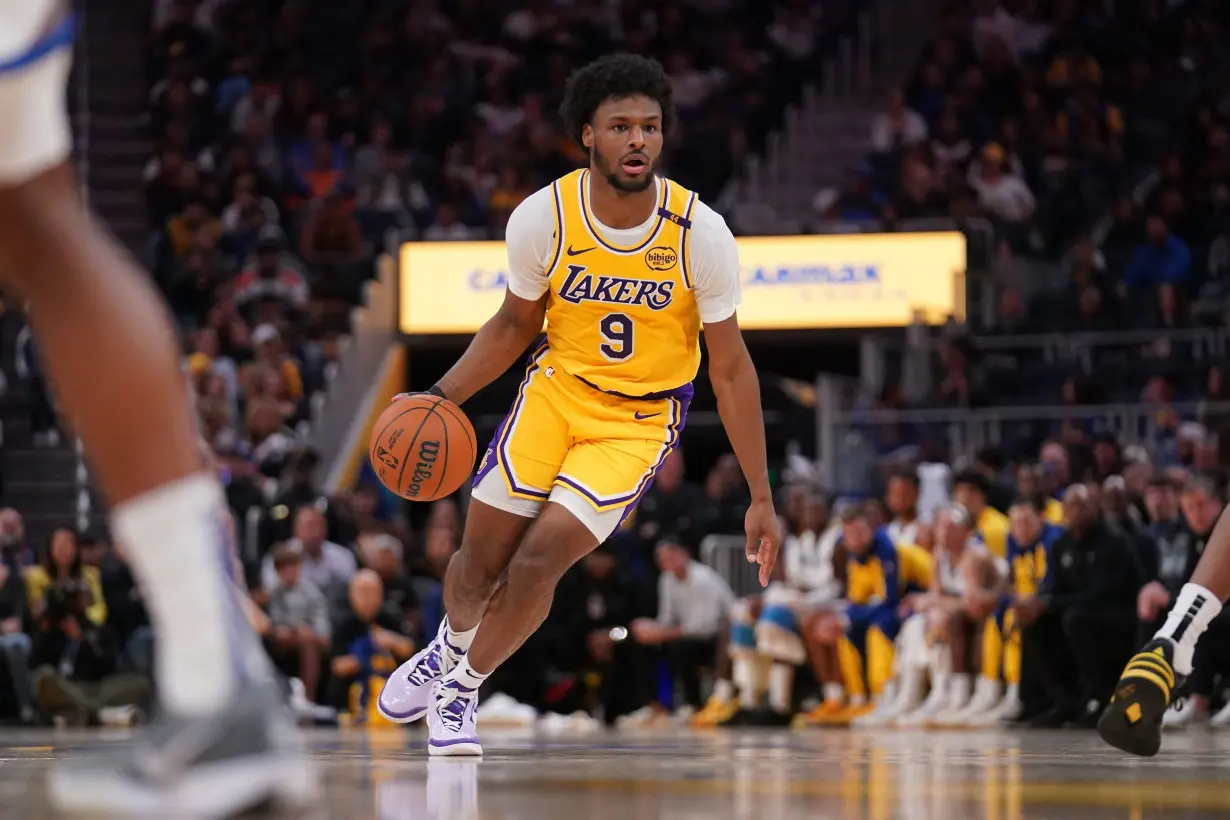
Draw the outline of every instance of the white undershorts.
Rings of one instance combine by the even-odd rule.
[[[0,185],[17,185],[65,161],[72,152],[72,136],[66,103],[67,82],[71,70],[74,21],[57,10],[65,5],[59,0],[0,0]]]
[[[594,535],[600,543],[606,540],[619,526],[627,510],[623,507],[600,512],[577,493],[565,487],[556,485],[552,490],[547,500],[561,505],[579,519]],[[536,518],[545,501],[514,497],[509,494],[502,472],[497,468],[491,470],[479,480],[472,490],[471,497],[497,509],[527,518]]]

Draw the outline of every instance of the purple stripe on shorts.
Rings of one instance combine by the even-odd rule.
[[[477,487],[483,478],[499,465],[513,489],[517,493],[543,499],[547,498],[549,493],[532,488],[528,488],[518,485],[508,464],[504,448],[524,401],[525,392],[532,376],[539,369],[541,360],[547,349],[546,338],[544,334],[535,341],[527,366],[525,375],[521,383],[512,407],[497,429],[488,449],[492,454],[485,457],[483,466],[475,476],[472,486]]]
[[[628,515],[651,485],[654,477],[668,456],[678,447],[680,436],[686,422],[686,416],[694,391],[692,384],[687,384],[673,391],[668,399],[671,407],[671,419],[668,425],[665,445],[657,460],[638,483],[636,488],[626,494],[614,497],[599,498],[573,478],[563,474],[558,475],[556,481],[569,487],[600,508],[611,508],[626,504],[621,521]]]

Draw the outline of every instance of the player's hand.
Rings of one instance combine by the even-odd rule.
[[[1170,594],[1160,582],[1152,581],[1144,586],[1140,591],[1137,604],[1138,608],[1138,615],[1142,621],[1149,622],[1155,619],[1162,610],[1170,604]]]
[[[745,516],[746,548],[746,556],[749,563],[760,564],[759,579],[763,588],[768,586],[779,552],[781,541],[780,523],[771,500],[753,501]]]
[[[447,398],[437,384],[432,386],[434,387],[424,391],[410,391],[398,393],[391,398],[390,403],[395,403],[403,399],[416,395],[432,395],[447,400]]]

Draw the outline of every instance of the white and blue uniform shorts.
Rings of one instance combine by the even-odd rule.
[[[0,187],[17,185],[64,162],[72,152],[72,136],[66,101],[66,90],[72,62],[72,47],[76,31],[76,22],[62,0],[0,0]]]

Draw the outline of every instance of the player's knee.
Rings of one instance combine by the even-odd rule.
[[[505,567],[484,558],[484,551],[463,543],[462,547],[451,559],[449,571],[455,580],[456,589],[463,594],[469,596],[483,596],[490,597],[504,572]]]
[[[844,633],[840,621],[830,614],[818,614],[810,618],[805,628],[808,635],[819,644],[825,646],[835,646],[841,639]]]
[[[548,544],[541,539],[527,538],[514,556],[508,567],[508,584],[519,589],[536,588],[552,589],[571,564],[563,560],[558,545]]]

